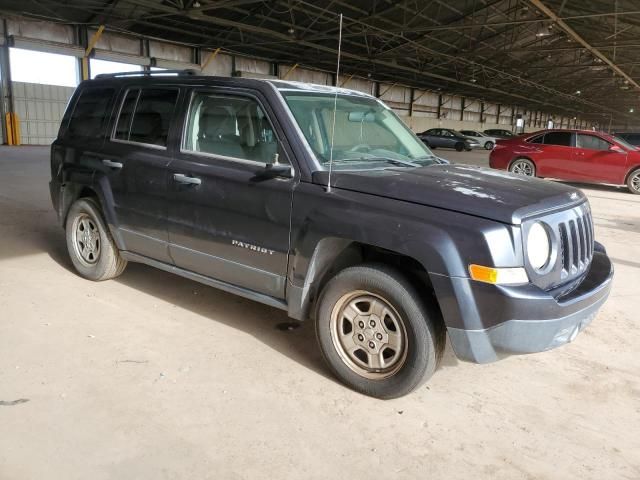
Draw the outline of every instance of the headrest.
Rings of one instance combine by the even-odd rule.
[[[203,105],[203,110],[199,122],[199,137],[210,139],[219,138],[226,135],[236,135],[236,129],[235,118],[226,108],[219,106],[209,106]]]

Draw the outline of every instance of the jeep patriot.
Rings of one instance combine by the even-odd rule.
[[[610,292],[613,268],[603,246],[596,242],[589,204],[582,191],[558,183],[440,161],[385,104],[370,95],[345,89],[283,81],[200,76],[183,72],[171,76],[146,73],[105,75],[81,83],[71,99],[51,151],[51,198],[66,236],[69,255],[79,275],[96,282],[119,276],[129,262],[141,262],[286,311],[292,319],[314,321],[320,348],[332,372],[350,388],[383,399],[407,395],[435,372],[448,336],[457,358],[478,363],[492,362],[506,355],[545,351],[572,341],[592,320]]]

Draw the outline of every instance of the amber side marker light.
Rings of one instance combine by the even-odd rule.
[[[524,268],[519,267],[513,268],[502,268],[488,267],[475,264],[471,264],[469,267],[470,276],[473,280],[486,283],[501,285],[511,285],[527,283],[529,282],[528,276]]]

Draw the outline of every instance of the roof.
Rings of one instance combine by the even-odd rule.
[[[55,21],[83,26],[105,25],[106,29],[211,49],[286,64],[335,72],[338,48],[339,14],[343,15],[341,70],[345,75],[433,90],[496,103],[597,120],[601,123],[637,121],[630,108],[640,113],[637,103],[640,84],[634,69],[640,62],[640,51],[637,47],[640,29],[637,0],[594,1],[574,0],[442,0],[408,2],[357,0],[259,0],[194,1],[106,0],[41,0],[29,2],[4,2],[3,11],[39,19],[52,19],[51,12],[55,12]]]
[[[292,91],[347,95],[371,98],[376,98],[368,94],[345,88],[292,81],[239,77],[227,77],[192,74],[186,71],[178,75],[172,75],[165,71],[156,72],[126,72],[100,75],[94,79],[87,80],[85,84],[106,83],[135,84],[146,83],[155,84],[159,83],[166,84],[205,84],[232,85],[241,87],[254,88],[270,84],[279,91]]]

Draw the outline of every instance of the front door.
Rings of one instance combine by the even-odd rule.
[[[577,136],[577,148],[575,149],[574,164],[574,168],[580,172],[582,180],[621,184],[623,183],[626,171],[627,159],[627,153],[620,147],[611,151],[612,144],[596,135],[580,133]]]
[[[105,191],[109,191],[112,196],[111,202],[114,206],[118,232],[126,250],[157,260],[170,263],[166,225],[167,207],[167,167],[171,160],[171,153],[168,149],[168,138],[180,91],[177,87],[166,87],[140,88],[134,87],[124,92],[110,138],[104,145],[101,161],[109,173],[106,177],[109,184]]]
[[[171,255],[178,267],[277,298],[284,298],[289,247],[290,219],[294,182],[292,178],[269,178],[262,175],[267,164],[289,162],[269,117],[269,109],[258,97],[221,90],[194,90],[190,95],[181,147],[169,169],[170,195],[168,215],[169,246]]]

